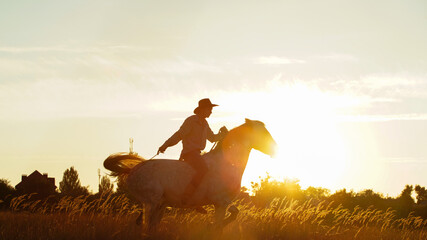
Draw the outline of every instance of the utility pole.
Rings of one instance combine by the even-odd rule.
[[[133,149],[133,142],[134,142],[133,138],[129,138],[130,148],[129,146],[129,151],[130,155],[133,155],[134,154]]]
[[[98,174],[99,186],[98,184],[99,187],[98,192],[100,189],[100,185],[101,187],[100,183],[101,179],[101,172],[99,168],[98,169]]]

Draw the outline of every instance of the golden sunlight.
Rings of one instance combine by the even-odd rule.
[[[346,147],[338,130],[337,125],[339,118],[337,112],[338,108],[356,104],[357,100],[347,96],[334,96],[302,84],[293,84],[291,85],[272,85],[268,92],[259,94],[257,98],[253,97],[254,93],[250,93],[244,98],[245,103],[239,106],[258,106],[242,109],[242,111],[256,117],[264,122],[279,146],[277,156],[273,159],[256,151],[252,153],[242,182],[243,186],[250,186],[250,182],[259,180],[258,176],[265,176],[267,171],[271,177],[276,179],[291,178],[299,179],[302,187],[313,186],[319,186],[332,189],[336,189],[345,170],[348,159]]]

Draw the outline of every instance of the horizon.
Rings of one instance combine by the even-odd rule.
[[[129,151],[129,138],[134,138],[134,151],[146,158],[152,158],[161,144],[177,130],[185,118],[191,115],[199,100],[208,96],[217,105],[208,121],[214,133],[224,126],[230,129],[243,123],[245,118],[263,121],[280,147],[278,156],[273,159],[256,151],[252,151],[243,180],[244,187],[268,173],[275,179],[299,179],[301,187],[323,187],[334,191],[345,188],[359,191],[370,189],[385,195],[398,196],[406,184],[427,186],[427,67],[427,33],[426,2],[386,1],[369,2],[357,1],[342,2],[333,0],[309,3],[295,1],[262,3],[242,1],[143,1],[77,1],[63,3],[47,0],[38,3],[32,1],[0,3],[0,156],[1,162],[0,177],[10,180],[13,186],[19,183],[22,174],[30,174],[35,170],[55,178],[58,187],[64,171],[73,165],[79,173],[81,183],[96,193],[98,182],[98,168],[105,175],[102,161],[112,153]],[[178,159],[181,148],[180,143],[158,157]],[[213,145],[208,143],[205,152]]]
[[[329,192],[325,193],[324,192],[325,196],[329,196],[341,191],[344,190],[348,192],[353,192],[357,194],[363,193],[368,190],[372,190],[373,193],[379,194],[383,197],[388,198],[388,197],[395,198],[399,197],[402,193],[406,186],[409,185],[414,187],[418,185],[421,187],[425,187],[418,184],[412,185],[407,184],[402,190],[399,194],[391,196],[391,195],[380,192],[373,189],[359,189],[359,190],[343,188],[332,191],[331,189],[320,186],[313,188],[319,188],[328,190]],[[269,179],[270,182],[282,182],[280,183],[288,182],[292,182],[300,186],[302,191],[306,190],[314,186],[308,186],[302,187],[299,179],[293,178],[289,178],[285,177],[280,179],[278,178],[271,177],[267,171],[266,174],[262,176],[259,176],[259,180],[264,180]],[[32,172],[27,174],[22,174],[21,177],[27,177],[37,172],[41,175],[45,176],[50,179],[54,179],[56,188],[55,191],[58,193],[62,193],[59,189],[59,184],[62,180],[57,179],[51,176],[47,173],[38,171],[37,169]],[[253,181],[248,185],[242,185],[242,189],[246,188],[245,192],[249,194],[249,196],[254,196],[254,189],[251,184],[259,184],[261,181]],[[104,175],[97,175],[101,178],[107,176],[110,180],[113,185],[113,191],[117,191],[117,183],[116,178],[109,175],[108,173]],[[100,192],[96,189],[93,189],[92,186],[82,184],[81,186],[88,189],[89,194],[96,194]],[[416,199],[416,192],[415,191],[411,193],[411,198]],[[16,185],[10,184],[14,187],[23,181],[21,179]],[[68,170],[75,166],[70,166],[72,167],[65,169]],[[1,178],[1,179],[8,180],[8,179]],[[77,172],[79,171],[75,169]]]

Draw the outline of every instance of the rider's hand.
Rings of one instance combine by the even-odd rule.
[[[159,147],[157,154],[162,153],[164,153],[167,147],[166,147],[162,145],[163,146]]]
[[[228,129],[224,126],[222,127],[221,127],[219,131],[221,134],[225,134],[228,133]]]
[[[228,132],[228,129],[224,126],[220,128],[219,133],[221,137],[221,139],[225,137]]]

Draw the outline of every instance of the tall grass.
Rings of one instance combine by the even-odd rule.
[[[390,209],[383,211],[371,208],[365,209],[357,207],[352,211],[341,207],[333,207],[325,202],[316,203],[310,200],[304,202],[288,199],[276,199],[266,208],[257,208],[251,203],[240,201],[234,202],[240,211],[237,220],[225,228],[223,234],[219,236],[211,227],[213,208],[208,206],[209,215],[203,215],[187,209],[168,208],[156,234],[150,236],[144,235],[141,227],[135,224],[136,217],[141,210],[140,206],[133,203],[124,196],[108,195],[91,199],[83,196],[75,198],[63,197],[59,199],[31,200],[31,194],[13,198],[10,204],[11,211],[0,213],[0,239],[173,239],[421,239],[427,239],[427,221],[411,214],[405,218],[397,218],[395,211]]]

